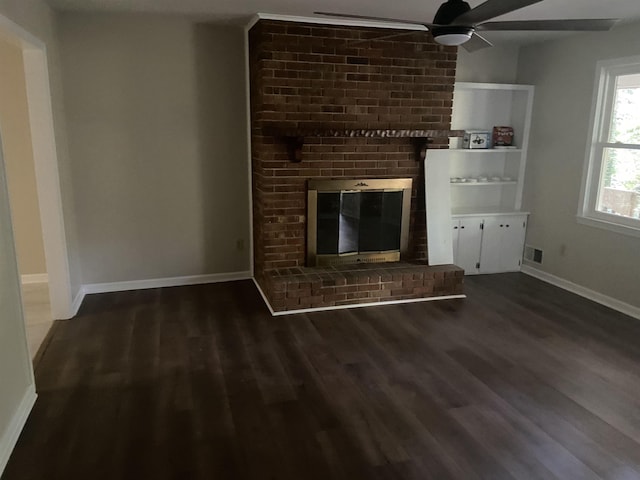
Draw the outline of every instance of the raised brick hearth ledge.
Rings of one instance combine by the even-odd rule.
[[[370,303],[459,295],[463,293],[464,270],[454,265],[429,266],[425,263],[392,262],[392,263],[359,264],[324,267],[299,267],[278,269],[266,272],[264,290],[268,295],[268,300],[274,312]]]

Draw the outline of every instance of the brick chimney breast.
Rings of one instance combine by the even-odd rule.
[[[409,255],[408,260],[426,260],[426,229],[423,188],[424,182],[421,163],[416,161],[412,144],[407,138],[329,137],[305,137],[301,163],[290,162],[285,141],[267,133],[270,126],[286,129],[399,129],[450,130],[457,49],[436,44],[427,33],[398,31],[405,34],[385,41],[375,38],[393,33],[387,29],[321,25],[261,20],[250,30],[250,69],[254,262],[256,278],[265,291],[265,280],[274,270],[305,267],[306,187],[308,179],[371,178],[413,178]],[[428,148],[447,148],[447,138],[435,138]]]

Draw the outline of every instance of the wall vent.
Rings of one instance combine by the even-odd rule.
[[[536,263],[541,264],[543,263],[543,251],[540,249],[529,245],[525,245],[524,256],[525,260]]]

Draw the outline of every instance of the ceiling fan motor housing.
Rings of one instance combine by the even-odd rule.
[[[434,40],[439,43],[446,45],[460,45],[470,39],[474,32],[473,26],[451,25],[459,16],[471,10],[470,6],[465,0],[448,0],[439,7],[434,19],[434,24],[431,29]]]
[[[463,0],[448,0],[440,6],[435,16],[433,23],[437,25],[449,25],[457,18],[461,15],[471,10],[470,4]]]

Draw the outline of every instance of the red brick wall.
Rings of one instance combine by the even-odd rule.
[[[352,42],[390,34],[389,30],[354,27],[336,27],[261,20],[250,32],[251,109],[254,227],[254,249],[256,276],[260,279],[263,272],[277,268],[304,266],[306,251],[306,183],[309,178],[377,178],[410,177],[414,179],[410,236],[410,257],[417,259],[426,259],[426,233],[423,195],[418,193],[424,182],[410,139],[364,138],[306,138],[302,163],[290,163],[283,139],[264,134],[263,127],[275,126],[286,128],[323,128],[422,129],[449,130],[457,53],[455,48],[437,45],[425,33],[408,35],[388,40],[372,40],[353,46]],[[446,148],[447,139],[436,139],[430,148]]]

